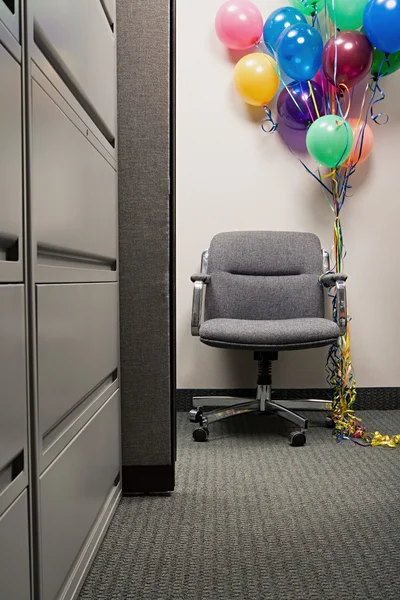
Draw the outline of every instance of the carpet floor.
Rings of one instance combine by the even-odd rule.
[[[337,444],[323,425],[323,416],[314,414],[305,447],[291,448],[286,440],[291,426],[275,417],[250,414],[211,425],[209,443],[194,443],[191,436],[192,427],[184,413],[178,413],[178,451],[176,491],[170,496],[140,496],[123,499],[110,526],[80,594],[79,600],[362,600],[398,600],[400,596],[400,449],[360,447],[350,442]],[[392,434],[400,432],[400,410],[358,412],[369,430]]]

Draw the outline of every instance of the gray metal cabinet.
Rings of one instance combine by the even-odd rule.
[[[0,570],[0,586],[1,598],[5,600],[31,600],[30,584],[29,546],[28,517],[27,491],[24,491],[4,513],[0,517],[0,547],[1,551]]]
[[[114,169],[37,83],[32,81],[33,123],[33,214],[37,247],[38,281],[49,281],[49,271],[57,269],[65,272],[66,280],[73,281],[78,268],[83,270],[87,280],[116,279],[117,237],[117,216],[116,173]]]
[[[113,142],[116,134],[116,85],[115,39],[100,0],[33,0],[35,24],[35,39],[40,48],[63,76],[95,122],[102,130],[109,142]]]
[[[86,284],[40,285],[37,289],[38,347],[39,413],[40,432],[42,437],[89,394],[105,380],[111,377],[118,365],[118,283],[88,283]]]
[[[87,424],[43,474],[41,478],[42,544],[43,558],[43,573],[44,589],[43,600],[54,600],[59,597],[59,593],[76,558],[79,554],[88,535],[108,495],[115,486],[115,479],[119,473],[120,463],[119,433],[120,423],[119,392],[117,391]]]
[[[76,595],[117,506],[121,494],[118,289],[118,255],[116,127],[115,0],[0,0],[0,319],[0,600],[72,600]]]
[[[25,358],[25,327],[24,304],[24,285],[8,285],[2,284],[0,288],[0,378],[1,385],[0,402],[0,513],[20,493],[27,482],[27,438]]]
[[[21,136],[21,67],[17,62],[1,44],[0,46],[0,61],[1,83],[0,106],[0,247],[0,282],[22,281],[22,195]]]

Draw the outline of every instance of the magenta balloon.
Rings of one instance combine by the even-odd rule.
[[[356,31],[342,31],[337,33],[336,38],[332,37],[327,43],[324,48],[322,60],[322,64],[324,72],[327,78],[332,84],[337,86],[343,84],[350,88],[354,86],[366,76],[371,70],[374,49],[368,39],[363,33]]]

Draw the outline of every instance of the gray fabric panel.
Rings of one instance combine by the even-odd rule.
[[[322,344],[329,344],[339,337],[339,328],[335,322],[322,318],[307,318],[303,319],[273,320],[247,320],[225,319],[214,319],[204,322],[200,328],[200,340],[206,343],[213,341],[222,342],[224,347],[228,344],[252,347],[264,347],[282,349],[286,347],[309,347]]]
[[[304,273],[315,273],[321,276],[322,270],[322,258],[321,245],[317,236],[311,233],[295,232],[263,231],[241,231],[220,233],[215,236],[211,242],[209,256],[209,272],[220,271],[249,275],[296,275]]]
[[[216,318],[249,319],[281,319],[315,317],[324,317],[324,294],[322,286],[318,283],[318,275],[273,276],[269,277],[257,276],[236,275],[229,273],[213,272],[207,290],[205,301],[205,320]]]
[[[327,273],[329,274],[325,274],[320,278],[320,282],[326,287],[332,287],[339,281],[347,281],[348,276],[344,274],[340,273]]]
[[[169,32],[170,5],[168,0],[117,0],[118,105],[120,265],[121,372],[122,376],[122,465],[160,465],[171,464],[171,423],[169,253],[170,242],[169,205]]]

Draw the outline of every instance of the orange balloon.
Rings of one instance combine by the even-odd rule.
[[[362,120],[355,118],[348,119],[348,121],[352,129],[354,138],[352,150],[347,160],[343,163],[347,168],[355,164],[360,165],[368,158],[372,151],[374,143],[374,135],[371,127]],[[362,139],[362,132],[365,125],[364,136]],[[361,150],[361,157],[360,154],[360,148]],[[362,148],[361,145],[361,140],[362,142]]]
[[[278,90],[280,81],[277,73],[278,69],[275,60],[269,56],[263,53],[254,53],[243,56],[235,66],[234,77],[234,83],[237,91],[244,101],[249,104],[256,106],[264,106],[274,97]]]

